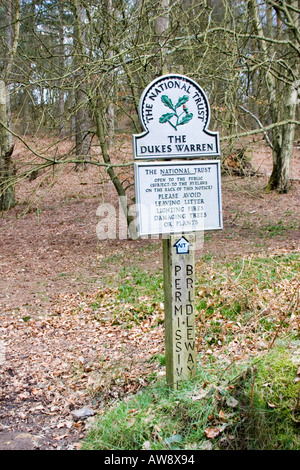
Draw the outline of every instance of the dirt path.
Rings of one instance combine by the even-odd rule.
[[[160,240],[98,240],[96,234],[97,208],[101,202],[115,201],[114,189],[96,169],[90,168],[84,173],[67,172],[60,179],[42,182],[41,178],[30,183],[27,179],[17,191],[20,204],[0,218],[0,449],[77,449],[89,423],[113,401],[142,387],[153,370],[163,373],[159,364],[148,362],[156,353],[163,353],[163,326],[151,329],[148,320],[128,331],[121,326],[98,322],[90,306],[93,296],[102,295],[113,299],[117,273],[125,266],[137,265],[150,272],[162,268],[161,244]],[[300,154],[296,150],[293,165],[293,188],[287,195],[267,194],[263,191],[270,166],[270,154],[263,148],[255,149],[253,160],[262,176],[247,178],[224,175],[222,183],[224,230],[206,234],[204,245],[197,257],[205,255],[223,259],[259,253],[266,254],[284,250],[295,251],[300,247],[299,217],[300,213]],[[84,408],[82,418],[75,414]],[[31,197],[32,187],[36,188],[35,196]],[[103,308],[103,318],[107,313]]]

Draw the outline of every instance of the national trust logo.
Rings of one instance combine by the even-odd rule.
[[[164,104],[166,106],[172,110],[172,113],[169,112],[162,115],[159,120],[160,123],[169,123],[177,132],[178,126],[186,124],[193,118],[193,113],[189,113],[186,104],[189,100],[189,96],[185,95],[180,97],[176,105],[174,105],[171,99],[166,95],[161,96],[161,100]],[[179,114],[179,108],[182,106],[183,111]]]

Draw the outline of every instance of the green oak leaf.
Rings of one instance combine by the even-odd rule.
[[[193,113],[189,113],[185,115],[178,124],[178,126],[181,125],[185,124],[190,121],[193,117]]]
[[[162,123],[168,122],[175,114],[173,113],[165,113],[167,114],[163,114],[159,119],[159,122]]]
[[[166,95],[164,95],[161,97],[161,101],[168,107],[173,110],[175,110],[174,106],[171,99]]]
[[[186,95],[185,95],[181,97],[180,97],[175,107],[175,109],[176,109],[187,102],[189,99],[190,98]]]

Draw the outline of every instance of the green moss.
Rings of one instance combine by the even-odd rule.
[[[246,406],[244,406],[244,411],[247,416],[244,423],[244,432],[247,449],[274,450],[299,450],[300,446],[300,437],[299,430],[295,426],[291,414],[296,404],[298,395],[299,385],[295,380],[297,369],[296,363],[294,363],[291,350],[283,346],[275,349],[262,360],[261,360],[252,377],[245,388]]]

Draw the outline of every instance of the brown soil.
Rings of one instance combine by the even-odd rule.
[[[129,330],[111,324],[95,321],[92,311],[87,309],[85,299],[102,291],[109,296],[118,271],[125,266],[138,265],[149,271],[162,268],[161,240],[97,240],[96,228],[98,219],[96,211],[101,202],[118,204],[114,189],[103,169],[90,166],[84,171],[75,172],[66,167],[58,174],[41,174],[33,182],[26,179],[17,187],[18,206],[3,215],[0,221],[1,238],[0,247],[0,449],[20,448],[37,449],[77,449],[90,419],[74,420],[72,411],[89,405],[96,413],[102,413],[108,402],[142,387],[155,365],[146,361],[155,353],[163,351],[163,327],[150,330],[148,323]],[[199,260],[204,254],[222,259],[261,253],[266,254],[281,251],[299,251],[300,241],[299,219],[300,185],[300,150],[295,148],[292,169],[292,188],[287,194],[267,193],[264,190],[271,167],[270,151],[259,142],[252,142],[252,166],[259,172],[255,176],[242,177],[227,173],[222,177],[222,190],[224,230],[206,234],[203,248],[198,253]],[[125,144],[114,153],[118,161],[130,158],[130,140],[125,140]],[[16,161],[22,160],[24,149],[17,148]],[[82,305],[82,314],[74,314],[74,305]],[[125,176],[132,182],[131,171]],[[117,385],[121,375],[123,384]],[[276,231],[279,226],[285,229]]]

